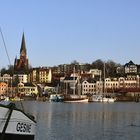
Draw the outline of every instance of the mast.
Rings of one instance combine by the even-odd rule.
[[[67,87],[68,89],[67,85],[68,87],[67,83],[66,81],[66,96],[68,92],[68,90]]]
[[[105,94],[105,61],[104,63],[104,75],[103,82],[104,80],[103,88],[104,86],[103,90],[103,94]]]
[[[98,94],[101,94],[102,93],[103,83],[101,87],[101,69],[99,72],[100,76],[99,81],[99,85]]]
[[[74,65],[73,75],[73,79],[74,83],[72,84],[74,84],[73,89],[73,95],[75,95],[75,67]]]

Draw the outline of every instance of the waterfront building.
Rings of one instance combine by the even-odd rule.
[[[118,80],[119,84],[119,88],[133,89],[131,88],[135,89],[133,88],[140,88],[140,79],[138,75],[137,76],[133,77],[135,76],[131,77],[133,76],[124,77],[120,77]]]
[[[31,83],[22,83],[20,82],[17,87],[18,87],[18,92],[20,95],[31,96],[39,94],[38,93],[37,86]]]
[[[109,78],[105,78],[105,84],[104,85],[106,90],[107,90],[111,92],[115,92],[113,91],[119,88],[119,82],[117,78],[111,78],[113,79]]]
[[[83,95],[88,94],[92,94],[96,93],[96,81],[92,79],[87,79],[89,80],[84,80],[82,83],[82,93]]]
[[[44,93],[47,94],[51,94],[58,93],[59,88],[58,83],[54,83],[56,82],[52,83],[46,83],[44,86]]]
[[[100,94],[104,92],[104,94],[111,93],[113,93],[123,91],[131,92],[138,91],[136,92],[140,91],[140,78],[137,74],[137,76],[134,77],[134,76],[121,77],[117,78],[105,78],[104,82],[102,79],[101,81],[99,80],[92,79],[92,81],[89,77],[89,79],[85,80],[81,83],[82,85],[82,94],[92,94],[97,93],[95,94]]]
[[[0,95],[6,95],[7,93],[8,88],[8,84],[5,82],[0,82]]]
[[[91,79],[85,80],[82,82],[82,94],[102,94],[103,92],[103,81],[98,81],[92,78],[93,79],[89,78]]]

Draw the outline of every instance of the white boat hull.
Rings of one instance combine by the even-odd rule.
[[[64,97],[64,102],[88,102],[88,100],[87,96],[83,95],[79,96],[80,95],[68,95]]]
[[[104,97],[102,100],[102,102],[115,102],[115,99],[113,98],[108,98]]]
[[[68,103],[73,102],[80,102],[78,103],[83,102],[88,102],[88,99],[78,99],[74,100],[72,99],[70,100],[64,100],[64,102],[70,102]]]
[[[90,102],[115,102],[115,98],[112,98],[104,97],[101,95],[93,95],[90,100]]]
[[[15,108],[13,109],[12,107],[12,112],[10,117],[5,131],[3,135],[4,128],[7,122],[11,108],[10,108],[7,106],[0,105],[0,138],[1,140],[3,136],[4,137],[3,140],[20,140],[18,139],[23,140],[23,139],[30,140],[34,140],[35,133],[36,123],[33,119],[22,111]]]

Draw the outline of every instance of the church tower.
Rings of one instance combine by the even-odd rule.
[[[28,69],[28,60],[27,55],[26,46],[24,34],[23,32],[21,45],[20,52],[20,57],[18,60],[17,57],[15,58],[14,67],[14,73],[27,73]]]

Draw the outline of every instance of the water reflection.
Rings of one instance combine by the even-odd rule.
[[[81,103],[57,103],[37,102],[24,102],[25,110],[32,113],[36,116],[37,122],[37,127],[36,140],[139,140],[140,136],[140,109],[139,111],[140,104],[138,103],[115,103],[111,104],[93,103],[89,103],[85,104]]]

